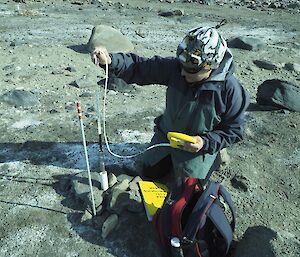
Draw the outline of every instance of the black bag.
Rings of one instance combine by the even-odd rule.
[[[166,200],[162,208],[157,211],[153,218],[153,223],[157,233],[158,241],[161,251],[163,257],[173,257],[177,256],[194,257],[221,257],[227,255],[232,242],[236,219],[236,211],[232,200],[229,194],[220,183],[210,181],[204,189],[201,185],[200,181],[194,178],[188,177],[180,188],[171,191]],[[230,209],[229,216],[226,211],[226,206]]]

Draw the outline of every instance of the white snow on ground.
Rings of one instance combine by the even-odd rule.
[[[150,141],[152,137],[152,133],[143,133],[139,131],[135,130],[119,130],[118,133],[119,134],[121,135],[124,141],[124,142],[141,143],[141,142],[146,143],[150,142]]]
[[[36,126],[41,124],[43,122],[41,122],[37,120],[35,120],[31,118],[24,118],[26,119],[22,119],[14,123],[13,123],[11,127],[15,129],[22,129],[32,126]]]

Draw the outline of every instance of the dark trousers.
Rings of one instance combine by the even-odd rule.
[[[173,169],[172,160],[170,155],[168,155],[153,166],[144,166],[142,171],[142,175],[143,179],[154,180],[158,180],[166,178],[172,171]],[[206,178],[201,180],[202,184],[205,185],[211,176],[213,172],[219,168],[220,164],[220,155],[219,152],[215,160],[206,176]]]
[[[160,179],[166,177],[171,171],[173,166],[172,164],[172,160],[170,155],[168,155],[153,166],[144,166],[142,172],[142,174],[143,178],[147,179],[152,180]]]

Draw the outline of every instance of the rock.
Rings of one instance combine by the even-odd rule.
[[[82,172],[71,178],[71,188],[76,198],[77,198],[84,202],[87,206],[91,206],[91,202],[90,187],[87,172]],[[93,187],[94,198],[96,207],[100,205],[102,203],[103,199],[102,197],[103,191],[98,188],[100,188],[100,184],[99,179],[100,181],[100,176],[99,174],[95,172],[91,172],[91,176]]]
[[[120,214],[127,210],[131,212],[139,213],[139,212],[143,211],[143,209],[141,203],[141,198],[140,194],[138,190],[133,190],[127,191],[124,186],[120,186],[118,185],[113,188],[108,196],[108,200],[107,211],[115,213]],[[124,184],[125,179],[122,183]],[[124,189],[119,189],[122,188]]]
[[[84,2],[78,1],[72,1],[71,4],[76,5],[80,5],[80,6],[84,4]]]
[[[73,86],[77,88],[81,88],[92,87],[94,83],[94,82],[91,81],[84,77],[82,78],[81,78],[71,82],[71,83],[68,84],[72,86]]]
[[[142,179],[138,176],[136,177],[129,183],[129,187],[131,191],[139,191],[138,181],[139,181]]]
[[[291,3],[287,5],[287,8],[295,9],[299,9],[300,7],[300,3],[298,2],[294,2],[296,3]]]
[[[140,90],[139,88],[131,84],[128,84],[123,80],[119,78],[111,77],[108,81],[108,89],[111,90],[118,92],[125,93],[137,94]],[[98,86],[99,85],[103,86],[105,81],[106,80],[102,80],[98,82]]]
[[[40,104],[40,103],[37,97],[32,93],[28,91],[22,90],[13,90],[4,94],[0,97],[0,101],[3,102],[4,102],[10,105],[18,107],[30,107],[35,106]]]
[[[94,97],[94,94],[93,94],[89,92],[85,92],[80,95],[78,96],[81,97]]]
[[[104,25],[98,25],[93,28],[92,33],[89,40],[87,44],[87,49],[89,52],[93,51],[96,47],[101,46],[105,46],[110,53],[119,52],[131,52],[134,48],[134,47],[130,40],[119,31],[111,27]]]
[[[95,107],[94,106],[90,106],[87,108],[87,112],[95,112]]]
[[[225,148],[221,150],[220,153],[220,165],[218,169],[219,170],[221,171],[225,169],[230,163],[230,157],[228,153],[226,148]]]
[[[118,215],[114,214],[112,214],[106,219],[102,226],[101,235],[104,240],[115,228],[118,224]]]
[[[118,182],[113,188],[113,190],[117,189],[122,191],[126,191],[127,190],[129,185],[129,181],[126,179],[122,180],[119,184]]]
[[[147,34],[147,32],[146,32],[139,28],[140,29],[138,29],[135,31],[136,35],[141,36],[139,37],[145,38]]]
[[[210,5],[215,4],[216,1],[214,0],[202,0],[201,2],[206,5]]]
[[[107,207],[108,211],[120,214],[124,209],[126,209],[129,204],[130,196],[130,194],[128,190],[127,192],[129,182],[128,179],[125,179],[121,182],[116,184],[111,188],[110,193],[108,196],[108,202]]]
[[[281,3],[277,2],[273,3],[272,3],[268,6],[271,8],[275,9],[282,8],[283,7]]]
[[[300,73],[300,64],[296,63],[286,63],[284,66],[285,69],[290,71],[294,71],[298,73]]]
[[[108,184],[109,188],[113,187],[117,182],[118,181],[116,176],[112,173],[109,173],[108,176]]]
[[[162,11],[164,12],[159,12],[158,15],[164,17],[169,17],[174,16],[173,12],[171,11]]]
[[[269,70],[274,70],[278,67],[276,65],[268,61],[264,60],[254,60],[253,62],[257,67]]]
[[[249,186],[250,182],[246,177],[238,175],[236,175],[231,179],[231,183],[233,187],[241,191],[246,192],[249,190]]]
[[[259,85],[256,97],[256,100],[259,105],[274,106],[278,108],[284,108],[288,109],[292,111],[300,111],[300,87],[290,82],[282,80],[277,79],[265,80],[261,85]]]
[[[98,209],[101,204],[102,204],[103,200],[103,190],[101,190],[97,188],[93,187],[93,192],[95,204],[96,209],[97,207]],[[90,206],[92,206],[92,201],[91,192],[89,191],[87,195],[87,198],[89,202]]]
[[[55,109],[51,109],[49,112],[50,114],[54,114],[59,113],[59,111]]]
[[[55,70],[50,73],[53,75],[60,75],[64,73],[62,70]]]
[[[128,184],[132,181],[133,177],[126,174],[122,174],[118,176],[117,175],[117,179],[119,182],[123,182],[125,179],[127,184],[128,182]]]
[[[128,200],[127,210],[134,213],[140,213],[144,211],[144,208],[142,203],[142,199],[138,191],[130,191],[129,196],[129,202]]]
[[[107,210],[114,213],[120,214],[125,210],[127,209],[129,198],[130,200],[130,194],[129,192],[117,189],[113,189],[115,190],[112,190],[110,196],[109,194]]]
[[[86,223],[91,224],[93,216],[91,212],[87,210],[86,209],[82,217],[81,218],[81,222],[86,224],[88,224]]]
[[[66,69],[67,71],[72,72],[76,72],[77,71],[75,67],[73,66],[68,66]]]
[[[228,45],[228,46],[232,48],[236,48],[253,51],[257,51],[261,49],[264,45],[264,44],[260,39],[252,37],[248,37],[240,36],[242,37],[237,37],[229,40]]]
[[[102,4],[102,1],[100,0],[91,0],[91,4],[96,4],[94,5],[98,4]]]
[[[181,10],[176,10],[172,11],[167,11],[159,12],[158,15],[164,17],[180,16],[183,16],[184,14],[185,13]]]
[[[282,113],[286,115],[290,114],[291,112],[288,110],[284,109],[280,111]]]

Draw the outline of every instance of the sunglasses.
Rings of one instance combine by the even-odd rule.
[[[181,67],[184,71],[188,73],[193,74],[200,72],[201,70],[205,70],[207,71],[211,70],[210,66],[206,64],[200,65],[188,65],[184,63],[181,63]]]

